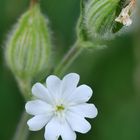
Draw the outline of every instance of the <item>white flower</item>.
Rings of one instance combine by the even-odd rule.
[[[91,129],[91,125],[90,124],[85,118],[92,118],[96,117],[97,113],[97,111],[96,107],[92,104],[85,103],[91,98],[92,94],[92,90],[89,86],[85,85],[80,85],[82,86],[77,87],[79,80],[79,75],[75,73],[71,73],[67,75],[61,80],[56,76],[52,75],[47,78],[46,82],[46,86],[43,85],[39,83],[36,83],[32,88],[32,92],[36,99],[32,101],[27,102],[25,107],[28,114],[34,115],[34,117],[27,122],[29,129],[33,131],[37,131],[41,129],[45,126],[45,132],[44,136],[46,140],[57,140],[60,135],[63,140],[75,140],[76,138],[76,133],[74,132],[86,133]]]
[[[130,10],[129,4],[126,8],[123,8],[120,14],[115,20],[117,22],[119,22],[126,26],[130,26],[132,23],[132,19],[131,19],[129,14]]]
[[[131,16],[133,10],[134,10],[136,2],[135,0],[131,0],[129,4],[129,5],[122,9],[121,13],[120,14],[115,20],[117,22],[119,22],[126,26],[130,26],[132,23],[133,22],[130,16]]]

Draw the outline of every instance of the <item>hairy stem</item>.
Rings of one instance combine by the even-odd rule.
[[[29,115],[24,111],[22,115],[21,119],[16,130],[13,140],[27,140],[29,135],[29,130],[26,124],[27,120],[29,119]]]
[[[26,80],[17,78],[18,85],[23,97],[25,100],[26,101],[30,99],[31,97],[30,91],[31,89],[31,80],[29,79],[24,79]]]
[[[20,120],[14,135],[13,140],[27,140],[29,135],[29,130],[27,126],[27,120],[29,119],[29,115],[27,114],[25,110],[23,111],[25,112],[23,112]],[[31,80],[27,79],[26,80],[20,79],[17,78],[17,81],[21,92],[23,96],[25,101],[29,100],[30,98],[31,82]]]
[[[61,76],[65,71],[77,57],[81,52],[83,50],[82,47],[81,47],[79,42],[76,42],[74,45],[68,52],[64,57],[60,63],[59,63],[54,72],[54,74]]]

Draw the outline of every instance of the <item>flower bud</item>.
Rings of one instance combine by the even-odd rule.
[[[42,14],[40,10],[40,6],[37,4],[35,4],[30,7],[30,9],[21,16],[9,37],[6,43],[5,55],[7,64],[14,74],[16,78],[21,79],[31,79],[38,77],[48,70],[49,66],[50,57],[51,41],[50,36],[49,29],[47,25],[47,21],[45,17]]]
[[[80,23],[78,27],[78,32],[80,37],[81,35],[85,40],[85,38],[88,40],[96,40],[96,42],[99,41],[109,40],[113,38],[118,31],[123,27],[123,25],[115,21],[115,20],[120,13],[124,4],[126,0],[87,0],[83,0],[82,3],[81,11],[82,13],[80,19]]]

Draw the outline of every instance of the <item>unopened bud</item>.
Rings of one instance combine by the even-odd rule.
[[[109,40],[115,37],[117,33],[123,26],[124,25],[119,25],[121,24],[115,21],[115,20],[118,16],[124,5],[125,1],[119,0],[83,0],[82,3],[81,12],[81,16],[79,21],[78,31],[78,35],[86,40],[89,40],[94,42],[94,43],[99,41],[100,42],[104,41]],[[125,24],[131,24],[131,21],[128,16],[129,21],[128,19],[126,22],[128,22]]]
[[[17,79],[31,79],[35,78],[44,73],[44,71],[46,72],[49,67],[51,44],[49,29],[47,25],[47,21],[45,17],[42,14],[40,10],[40,6],[37,4],[35,4],[30,7],[30,9],[21,16],[9,37],[6,43],[6,47],[5,51],[6,61],[9,67],[12,71]]]

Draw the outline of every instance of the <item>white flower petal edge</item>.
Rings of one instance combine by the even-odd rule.
[[[45,134],[44,136],[46,140],[55,140],[59,138],[60,135],[62,138],[62,139],[67,140],[74,140],[76,139],[76,135],[75,133],[71,128],[65,119],[60,120],[56,117],[53,117],[51,121],[46,125],[45,130]]]
[[[88,118],[95,118],[97,116],[98,112],[94,104],[82,103],[84,104],[80,104],[75,106],[70,107],[70,110],[75,113],[81,116]]]
[[[37,83],[33,85],[32,89],[32,93],[35,97],[39,99],[48,102],[46,103],[51,103],[53,99],[52,98],[52,97],[49,92],[47,88],[40,83]]]
[[[58,97],[60,93],[61,80],[56,76],[52,75],[50,75],[46,80],[46,85],[48,89],[52,96],[57,96]]]
[[[30,115],[34,115],[34,117],[30,119],[27,123],[31,131],[37,131],[41,129],[45,126],[45,135],[44,133],[45,140],[56,140],[60,137],[60,135],[63,140],[76,140],[76,135],[75,131],[81,133],[86,133],[91,129],[91,125],[90,124],[85,118],[94,118],[97,116],[98,112],[94,104],[90,104],[86,102],[91,98],[93,92],[91,88],[89,86],[85,85],[77,86],[79,81],[80,77],[78,74],[74,73],[70,73],[65,76],[62,80],[58,78],[58,77],[54,75],[50,75],[46,80],[46,86],[40,83],[36,83],[32,88],[32,93],[36,98],[36,99],[32,101],[28,101],[25,106],[26,112],[30,114]]]
[[[52,112],[52,106],[49,104],[43,101],[39,100],[33,100],[35,101],[30,101],[26,103],[25,107],[28,114],[34,115],[43,114],[46,112],[46,114],[50,112]]]
[[[91,97],[93,92],[91,88],[89,86],[85,85],[80,85],[82,86],[77,87],[73,93],[70,94],[72,95],[67,96],[65,100],[66,100],[72,104],[78,104],[87,102]]]
[[[27,122],[28,125],[30,130],[33,131],[37,131],[41,129],[46,125],[50,118],[50,116],[44,115],[37,115],[31,119]]]
[[[66,115],[67,121],[68,121],[70,125],[74,132],[75,131],[82,133],[87,133],[91,128],[91,126],[88,121],[83,118],[82,116],[78,115],[77,114],[72,112],[68,112],[67,117]]]

